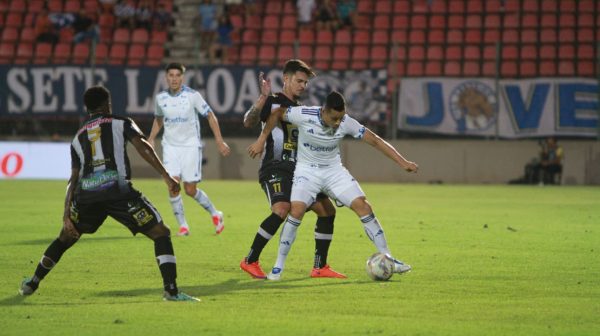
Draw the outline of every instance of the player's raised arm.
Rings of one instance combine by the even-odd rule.
[[[385,155],[391,159],[404,169],[409,172],[417,172],[419,166],[414,162],[406,160],[391,144],[384,140],[367,128],[363,137],[363,140],[380,151]]]
[[[256,126],[260,120],[260,114],[268,97],[271,93],[271,84],[270,79],[264,79],[264,73],[260,71],[259,78],[260,88],[261,92],[255,103],[251,106],[245,114],[243,122],[244,127],[249,128]]]
[[[254,158],[258,155],[264,150],[264,146],[268,136],[275,127],[280,120],[282,120],[284,112],[287,109],[282,107],[272,110],[271,114],[267,120],[263,129],[257,140],[253,144],[248,147],[248,153],[250,157]]]

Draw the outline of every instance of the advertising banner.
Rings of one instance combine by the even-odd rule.
[[[71,172],[70,151],[70,143],[64,143],[24,142],[10,142],[0,141],[0,179],[61,179],[68,180]]]
[[[598,136],[599,109],[598,92],[599,88],[597,80],[581,78],[546,78],[522,80],[499,80],[497,89],[494,80],[479,78],[464,79],[434,78],[408,78],[402,80],[399,96],[398,128],[402,130],[453,135],[480,136],[497,136],[503,138],[520,138],[550,136],[565,136],[594,137]]]

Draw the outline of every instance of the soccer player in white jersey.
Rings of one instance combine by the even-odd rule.
[[[307,209],[314,202],[317,193],[323,192],[353,210],[359,217],[366,233],[379,251],[391,257],[391,253],[382,228],[359,184],[342,164],[339,149],[339,142],[346,135],[361,139],[380,151],[408,172],[417,172],[418,164],[407,160],[390,144],[346,114],[346,106],[344,98],[340,93],[334,91],[329,94],[324,107],[312,107],[302,106],[277,109],[273,111],[257,141],[248,148],[248,152],[253,158],[262,152],[267,136],[279,120],[289,122],[298,126],[299,133],[298,144],[298,158],[294,174],[291,198],[291,209],[281,232],[280,242],[277,260],[267,278],[271,280],[279,280],[281,276],[287,256],[296,236],[296,232]],[[394,258],[396,274],[410,271],[412,267]]]
[[[155,117],[148,140],[154,147],[154,140],[164,125],[164,133],[162,138],[163,154],[163,162],[169,174],[179,182],[183,182],[185,193],[191,197],[207,211],[211,214],[216,233],[221,233],[224,228],[223,213],[217,210],[204,191],[197,188],[197,183],[201,181],[202,146],[199,115],[206,118],[215,138],[219,152],[224,156],[229,155],[230,149],[221,136],[220,128],[216,116],[200,93],[188,87],[183,85],[185,67],[179,63],[169,63],[166,68],[166,81],[168,85],[168,90],[158,93],[155,98]],[[184,214],[183,200],[179,192],[171,192],[169,194],[172,208],[180,228],[178,235],[187,236],[190,230]]]

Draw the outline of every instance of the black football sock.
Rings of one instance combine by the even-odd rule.
[[[40,281],[48,274],[60,259],[63,254],[70,246],[62,242],[57,238],[49,245],[37,266],[34,275],[28,285],[35,290],[38,286]]]
[[[335,214],[334,216],[324,217],[318,217],[316,224],[315,231],[315,249],[314,268],[321,268],[327,264],[327,260],[328,252],[331,242],[333,235]]]
[[[271,215],[264,220],[261,224],[252,244],[251,248],[248,254],[246,259],[247,263],[252,263],[258,261],[259,258],[262,251],[271,238],[273,237],[281,225],[284,220],[273,212]]]
[[[163,279],[164,289],[171,295],[178,295],[178,289],[176,283],[177,272],[176,271],[176,259],[174,255],[174,251],[171,240],[169,236],[163,236],[154,240],[155,254],[160,271]]]

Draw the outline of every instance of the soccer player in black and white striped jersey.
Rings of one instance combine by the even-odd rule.
[[[97,231],[108,215],[125,226],[134,234],[141,233],[153,240],[156,259],[163,279],[165,300],[174,301],[198,301],[198,299],[178,291],[176,283],[176,261],[170,237],[170,231],[155,208],[130,182],[130,166],[126,148],[128,140],[133,145],[142,158],[146,161],[160,174],[171,191],[179,190],[179,185],[168,173],[152,147],[146,140],[144,135],[131,119],[112,115],[109,90],[101,86],[95,86],[85,90],[84,100],[89,116],[75,136],[71,144],[71,174],[64,203],[63,226],[58,237],[49,245],[36,268],[33,278],[24,279],[18,292],[22,295],[31,295],[36,291],[40,283],[59,261],[64,252],[76,243],[83,233],[91,234]]]

